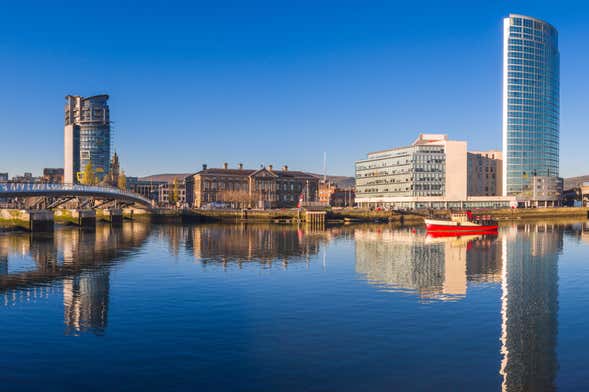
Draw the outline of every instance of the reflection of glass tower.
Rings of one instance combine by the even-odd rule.
[[[100,270],[74,277],[65,279],[63,284],[64,290],[64,322],[68,329],[68,333],[75,333],[87,331],[91,331],[97,333],[103,333],[106,327],[107,321],[109,293],[109,270]]]
[[[8,274],[8,255],[4,255],[0,254],[0,275],[4,275]]]
[[[507,391],[518,391],[522,390],[537,391],[554,390],[558,366],[556,352],[558,325],[557,315],[558,311],[558,252],[562,249],[563,235],[557,228],[548,226],[532,226],[528,225],[505,235],[502,242],[502,248],[504,263],[502,289],[502,320],[501,351],[503,358],[501,364],[500,373],[503,377],[502,390]]]
[[[133,254],[130,250],[138,248],[149,234],[149,225],[136,222],[131,224],[126,224],[120,229],[114,229],[108,226],[97,227],[95,231],[69,230],[59,230],[49,237],[30,235],[32,236],[0,237],[0,303],[5,305],[42,298],[47,298],[49,294],[57,293],[62,294],[64,307],[63,315],[67,333],[75,334],[85,332],[102,334],[107,326],[107,316],[109,301],[109,270],[112,262],[119,262]],[[34,265],[23,270],[17,268],[2,275],[2,259],[7,260],[6,269],[16,253],[17,257],[29,256],[35,261]]]
[[[504,195],[526,196],[531,190],[529,186],[533,176],[547,176],[558,177],[559,173],[559,64],[558,31],[548,23],[531,17],[519,15],[511,15],[504,19],[503,105],[503,189]]]
[[[109,172],[111,135],[109,114],[108,95],[98,95],[92,97],[66,96],[65,115],[64,142],[64,183],[73,183],[78,182],[78,173],[83,170],[90,161],[100,180]]]
[[[3,275],[8,274],[8,256],[9,246],[7,237],[1,238],[0,236],[0,275]]]

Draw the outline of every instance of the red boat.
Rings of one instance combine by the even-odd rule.
[[[427,231],[430,232],[454,234],[465,234],[488,233],[498,232],[498,223],[490,218],[489,216],[478,217],[473,217],[471,211],[467,211],[463,213],[452,213],[449,220],[433,219],[426,218],[425,221]]]

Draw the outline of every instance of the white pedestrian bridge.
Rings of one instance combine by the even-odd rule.
[[[121,190],[117,188],[104,186],[91,186],[75,184],[50,184],[28,183],[0,183],[0,199],[17,198],[43,197],[52,198],[72,198],[79,197],[90,198],[98,200],[110,200],[130,204],[136,204],[142,207],[150,209],[152,205],[150,200],[132,192]]]

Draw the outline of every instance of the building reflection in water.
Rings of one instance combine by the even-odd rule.
[[[2,251],[3,251],[0,247],[0,275],[4,275],[8,274],[8,256],[7,252],[5,255]]]
[[[501,290],[501,308],[497,315],[501,320],[501,361],[499,368],[503,391],[554,390],[558,364],[556,352],[558,328],[558,256],[562,249],[564,233],[583,240],[589,231],[587,225],[560,226],[543,224],[517,225],[502,228],[498,237],[470,236],[455,238],[434,238],[407,230],[396,230],[383,226],[363,226],[316,231],[298,230],[290,226],[241,224],[189,226],[171,225],[158,226],[153,235],[167,240],[172,254],[188,253],[201,265],[241,266],[253,262],[263,267],[277,262],[285,268],[292,262],[307,262],[331,241],[340,238],[353,239],[355,245],[356,271],[379,289],[415,293],[423,300],[456,300],[464,297],[472,284],[491,283]],[[6,305],[31,301],[61,292],[63,296],[66,332],[72,334],[87,332],[101,334],[107,328],[110,284],[110,265],[137,251],[148,236],[150,226],[135,223],[124,225],[121,230],[99,225],[96,232],[87,232],[75,229],[59,230],[51,237],[34,237],[27,235],[0,236],[0,295]],[[11,271],[11,262],[20,255],[34,260],[34,268]]]
[[[356,271],[365,276],[368,281],[386,290],[416,292],[421,299],[458,299],[467,294],[467,283],[489,282],[501,285],[501,360],[499,372],[502,377],[502,391],[545,391],[554,390],[558,366],[556,351],[558,330],[558,258],[563,248],[563,234],[569,231],[573,237],[583,239],[587,232],[585,225],[566,226],[551,224],[528,224],[505,227],[497,238],[480,236],[438,239],[429,239],[424,234],[386,229],[364,229],[355,231],[356,257]]]
[[[384,228],[356,229],[354,236],[356,249],[356,271],[365,276],[368,281],[385,290],[416,292],[422,300],[436,299],[443,300],[459,299],[467,294],[467,281],[479,282],[500,281],[501,259],[500,250],[496,243],[496,237],[474,236],[450,237],[435,238],[407,230],[403,231]]]
[[[206,265],[211,263],[226,266],[233,263],[240,267],[247,262],[256,262],[269,266],[278,261],[285,269],[290,262],[310,261],[311,256],[318,254],[322,244],[326,244],[336,237],[343,234],[341,230],[319,231],[312,231],[300,229],[296,229],[291,226],[269,225],[254,225],[242,224],[240,225],[216,225],[191,227],[186,244],[187,249],[191,252],[197,262]]]
[[[96,333],[103,333],[107,324],[109,289],[109,270],[101,270],[90,273],[64,279],[63,286],[64,308],[64,322],[66,326],[68,334],[74,334],[90,330]]]
[[[0,261],[3,265],[0,271],[0,295],[3,299],[1,303],[8,306],[44,299],[61,291],[64,308],[64,322],[67,334],[77,334],[87,332],[102,334],[107,326],[110,282],[110,267],[112,263],[124,260],[126,256],[132,254],[143,244],[149,232],[149,225],[138,223],[129,223],[120,228],[112,228],[107,225],[99,225],[95,231],[72,229],[57,230],[54,234],[49,236],[17,235],[0,236]],[[15,259],[31,258],[35,263],[31,268],[21,269],[17,268],[14,272],[10,272],[11,257]]]
[[[555,380],[558,369],[556,350],[558,329],[558,256],[563,246],[563,228],[553,225],[539,225],[520,225],[511,227],[502,234],[502,250],[504,265],[502,283],[501,312],[502,321],[501,346],[502,359],[500,369],[502,379],[502,391],[546,391],[555,390]]]

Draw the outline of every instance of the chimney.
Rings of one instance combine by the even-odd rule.
[[[282,171],[287,172],[288,171],[288,167],[289,166],[285,165],[282,167]]]
[[[273,166],[271,163],[268,167],[268,168],[271,172],[273,170]]]
[[[228,163],[226,162],[225,161],[224,165],[223,165],[225,170],[229,169],[228,168]]]
[[[243,170],[243,163],[239,163],[238,168],[239,166],[239,170]]]
[[[203,164],[202,166],[202,170],[207,170],[207,164]]]

